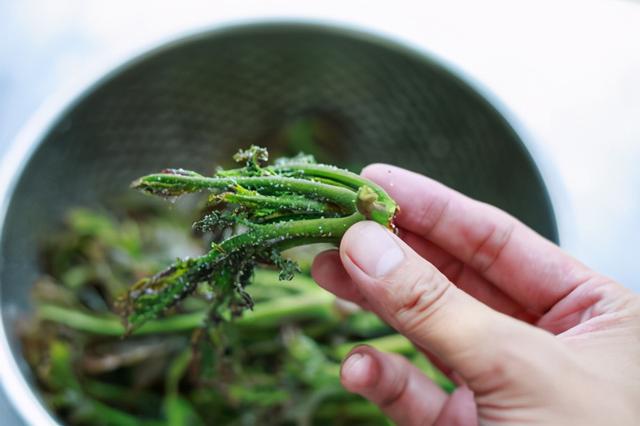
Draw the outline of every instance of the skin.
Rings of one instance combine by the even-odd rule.
[[[364,346],[357,347],[343,360],[341,380],[347,390],[360,394],[376,404],[398,425],[459,425],[550,424],[611,425],[640,424],[640,297],[607,277],[593,271],[509,215],[493,207],[471,199],[421,175],[388,165],[371,165],[362,174],[380,185],[401,206],[396,221],[401,233],[396,236],[375,222],[361,222],[351,227],[344,236],[339,249],[323,253],[314,260],[313,276],[322,287],[375,313],[407,337],[460,385],[452,395],[446,394],[405,359]]]

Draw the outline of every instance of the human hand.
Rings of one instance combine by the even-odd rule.
[[[373,165],[363,170],[363,175],[381,185],[401,206],[396,222],[400,228],[400,238],[374,222],[362,222],[352,227],[343,238],[339,251],[328,251],[316,257],[312,273],[318,283],[333,293],[373,311],[417,346],[461,386],[450,396],[445,393],[405,359],[364,346],[355,348],[344,360],[340,377],[344,386],[377,404],[393,420],[401,425],[545,424],[616,425],[640,423],[640,297],[606,277],[591,270],[506,213],[469,198],[423,176],[393,166]]]

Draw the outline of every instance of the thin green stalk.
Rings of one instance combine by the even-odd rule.
[[[253,311],[245,311],[243,316],[235,319],[235,324],[242,328],[270,328],[280,323],[290,320],[305,318],[327,319],[333,317],[333,296],[325,292],[316,291],[293,296],[282,297],[272,301],[256,304]],[[114,315],[105,315],[101,316],[54,305],[43,304],[37,307],[37,315],[42,319],[58,323],[74,329],[99,335],[120,336],[126,331],[118,316]],[[181,332],[195,329],[205,324],[207,310],[202,310],[184,314],[179,314],[160,319],[151,320],[133,330],[132,335],[159,334]]]
[[[183,195],[187,193],[199,192],[204,190],[215,191],[232,190],[239,185],[244,188],[254,190],[266,195],[289,194],[298,194],[317,200],[329,201],[345,209],[347,213],[355,211],[355,203],[356,197],[354,192],[347,189],[305,179],[299,179],[275,175],[269,176],[245,176],[223,177],[210,177],[160,173],[145,176],[133,182],[131,187],[153,194],[168,197]]]
[[[154,276],[142,280],[133,286],[121,303],[129,331],[155,317],[193,292],[199,283],[209,283],[218,296],[218,302],[212,309],[218,317],[222,317],[220,310],[226,308],[235,313],[252,306],[253,302],[249,294],[244,290],[252,270],[258,262],[268,262],[281,268],[281,279],[290,279],[299,268],[295,263],[282,257],[280,252],[284,249],[307,243],[338,242],[350,226],[362,220],[371,219],[391,228],[397,205],[378,185],[348,171],[325,165],[309,164],[309,158],[278,162],[279,166],[263,167],[268,157],[266,149],[254,146],[246,150],[241,150],[233,157],[238,161],[245,161],[245,167],[220,173],[214,177],[205,177],[195,172],[179,169],[171,169],[159,174],[148,175],[135,181],[133,187],[152,194],[170,197],[204,190],[214,192],[215,209],[195,224],[197,228],[204,231],[241,232],[214,244],[208,253],[193,259],[180,260]]]
[[[365,219],[361,213],[357,212],[345,217],[317,219],[310,219],[286,222],[282,222],[258,225],[253,225],[249,231],[232,237],[224,241],[217,246],[218,250],[214,250],[197,259],[197,264],[201,263],[205,264],[214,262],[219,258],[238,249],[248,246],[257,246],[269,242],[282,242],[295,239],[306,239],[321,242],[325,239],[340,239],[349,227],[358,222]]]
[[[274,174],[270,177],[286,174],[306,179],[313,178],[315,182],[337,188],[335,184],[339,184],[352,190],[357,193],[361,188],[366,187],[370,188],[375,195],[375,201],[376,205],[371,213],[372,219],[389,226],[396,212],[397,205],[380,186],[369,180],[351,172],[330,165],[307,163],[298,163],[288,162],[284,165],[279,165],[266,167],[264,170]],[[243,169],[235,169],[226,172],[232,175],[237,175],[241,173]]]
[[[318,177],[336,182],[345,185],[358,192],[363,188],[370,188],[375,195],[374,200],[375,205],[371,212],[371,219],[379,222],[388,226],[392,225],[392,221],[396,213],[397,205],[381,187],[375,183],[354,173],[333,166],[321,164],[313,164],[304,163],[300,164],[289,164],[281,166],[274,166],[269,169],[281,172],[291,170],[302,176],[311,177]],[[362,211],[359,204],[358,209]]]
[[[357,212],[347,217],[322,219],[313,219],[258,225],[253,225],[249,231],[232,237],[215,246],[210,252],[197,258],[179,261],[161,273],[148,279],[141,281],[132,287],[128,295],[130,305],[127,317],[129,324],[135,325],[140,324],[155,317],[168,306],[181,299],[193,289],[196,283],[209,280],[219,262],[224,261],[233,253],[240,250],[245,250],[249,247],[263,247],[275,244],[283,244],[287,241],[305,239],[310,241],[319,242],[327,239],[331,240],[340,238],[351,225],[364,219],[363,215]]]
[[[336,182],[340,183],[356,191],[363,186],[368,186],[375,190],[381,197],[385,199],[389,198],[385,191],[377,184],[352,172],[330,165],[320,164],[301,163],[299,164],[291,163],[286,165],[269,167],[268,169],[278,172],[293,171],[301,175],[306,176],[321,177]]]
[[[324,202],[293,195],[286,196],[286,195],[275,196],[269,195],[262,195],[251,191],[253,193],[233,193],[229,192],[221,194],[220,198],[228,203],[233,203],[249,207],[268,209],[282,213],[282,212],[304,214],[310,215],[313,214],[318,214],[330,216],[338,213],[336,206],[331,203]]]

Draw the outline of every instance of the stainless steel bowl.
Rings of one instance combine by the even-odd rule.
[[[543,180],[518,134],[494,107],[466,82],[433,59],[371,35],[322,26],[277,23],[238,26],[192,36],[158,48],[116,69],[62,109],[41,133],[27,131],[26,143],[16,148],[5,170],[0,195],[1,238],[0,305],[2,320],[0,331],[0,376],[5,389],[27,423],[41,425],[55,422],[41,403],[15,333],[15,322],[29,313],[29,290],[38,272],[37,252],[40,238],[56,228],[64,211],[75,205],[98,205],[125,191],[133,178],[171,165],[209,172],[217,162],[226,160],[238,148],[257,141],[270,147],[274,153],[288,153],[307,148],[305,138],[289,137],[297,129],[314,130],[315,151],[321,159],[357,169],[370,162],[389,162],[429,175],[469,195],[504,208],[552,240],[558,240],[554,214]]]

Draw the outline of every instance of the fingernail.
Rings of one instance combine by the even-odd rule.
[[[366,384],[369,379],[369,373],[371,361],[370,356],[356,352],[348,357],[343,363],[341,373],[342,377],[352,385],[359,386]]]
[[[372,277],[377,278],[385,276],[399,266],[405,258],[402,248],[395,242],[391,232],[374,222],[363,222],[357,225],[355,238],[350,238],[347,250],[349,257],[363,272]]]

